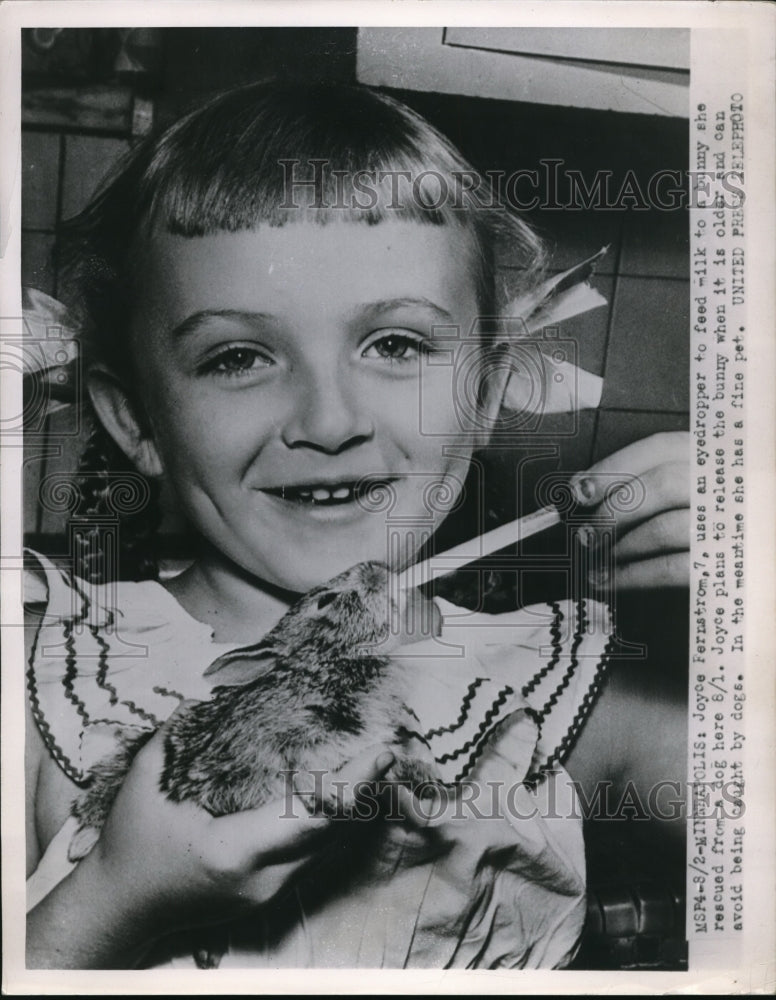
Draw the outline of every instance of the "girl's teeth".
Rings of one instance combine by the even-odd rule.
[[[284,487],[279,491],[284,500],[312,503],[327,503],[353,501],[354,497],[354,487],[350,485],[344,485],[335,488],[319,487],[304,489],[297,487]]]

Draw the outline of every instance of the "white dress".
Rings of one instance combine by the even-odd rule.
[[[567,965],[575,953],[585,916],[585,864],[580,811],[573,784],[561,765],[601,688],[611,641],[612,621],[606,606],[588,601],[533,606],[497,616],[475,613],[437,599],[444,620],[440,636],[407,647],[419,666],[406,699],[445,782],[459,783],[456,804],[425,831],[409,831],[401,822],[377,821],[367,837],[348,841],[281,901],[227,927],[222,967],[551,968]],[[212,687],[204,672],[214,659],[240,644],[214,643],[210,627],[193,619],[162,585],[151,581],[91,586],[71,578],[42,556],[34,556],[41,570],[30,574],[26,603],[44,613],[27,667],[29,695],[36,723],[50,754],[71,779],[84,785],[91,765],[112,750],[120,727],[154,729],[185,699],[208,699]],[[76,823],[71,818],[53,839],[28,883],[28,910],[38,903],[73,867],[66,854]],[[185,934],[164,941],[147,963],[155,967],[195,967],[192,940]]]

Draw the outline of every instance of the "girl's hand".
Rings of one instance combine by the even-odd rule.
[[[99,840],[89,855],[31,912],[28,927],[28,966],[40,968],[127,968],[136,962],[150,945],[167,933],[182,928],[223,922],[270,901],[286,887],[302,868],[311,863],[329,843],[336,824],[319,812],[312,816],[290,789],[285,801],[273,801],[256,809],[216,818],[192,803],[173,803],[158,789],[165,733],[164,726],[139,753],[117,797]],[[375,747],[330,777],[347,790],[383,777],[394,757],[385,747]],[[306,782],[301,774],[296,782],[315,790],[319,798],[335,797],[327,782]]]
[[[610,585],[630,589],[672,586],[687,586],[689,582],[689,526],[690,519],[689,434],[685,432],[658,433],[623,448],[572,479],[572,485],[579,503],[590,509],[592,523],[581,530],[584,542],[590,548],[600,549],[604,526],[593,523],[596,516],[615,519],[616,542],[612,555],[614,565],[604,566],[590,580],[596,586]],[[634,485],[639,498],[643,491],[643,499],[626,510],[617,510],[617,496],[609,503],[604,501],[607,491],[612,489],[619,475],[624,483],[635,476],[640,481]]]

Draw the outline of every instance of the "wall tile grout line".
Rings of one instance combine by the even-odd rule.
[[[606,374],[609,350],[612,334],[615,306],[617,299],[620,277],[620,271],[625,233],[625,221],[623,216],[620,222],[616,252],[612,290],[612,300],[609,306],[603,349],[602,378],[606,380]],[[587,466],[591,464],[593,456],[597,453],[601,407],[599,406],[594,410],[590,450],[588,457]]]
[[[690,411],[686,410],[643,408],[634,407],[625,409],[620,407],[612,406],[599,406],[596,412],[611,414],[632,415],[637,415],[650,414],[664,416],[689,417]]]
[[[56,230],[58,231],[61,222],[65,174],[66,145],[64,132],[60,131],[59,136],[59,149],[58,184],[56,208]],[[55,256],[52,262],[54,296],[57,297],[59,293],[59,274],[58,263]]]
[[[651,281],[664,281],[681,282],[690,283],[690,277],[679,276],[675,274],[671,275],[666,274],[646,273],[617,272],[608,269],[595,271],[592,281],[594,282],[596,277],[604,278],[609,277],[616,278],[620,277]],[[524,269],[512,266],[499,264],[497,270],[506,271],[506,270],[519,272]],[[562,273],[564,269],[560,268],[549,268],[547,274],[554,274]]]

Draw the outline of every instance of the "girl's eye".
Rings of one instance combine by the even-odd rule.
[[[371,343],[364,352],[364,357],[376,357],[392,361],[407,361],[414,360],[427,349],[426,343],[420,336],[398,331],[387,331]]]
[[[223,350],[208,359],[199,367],[198,372],[202,374],[212,373],[235,376],[253,373],[268,367],[273,363],[268,358],[256,349],[246,346],[234,346]]]

